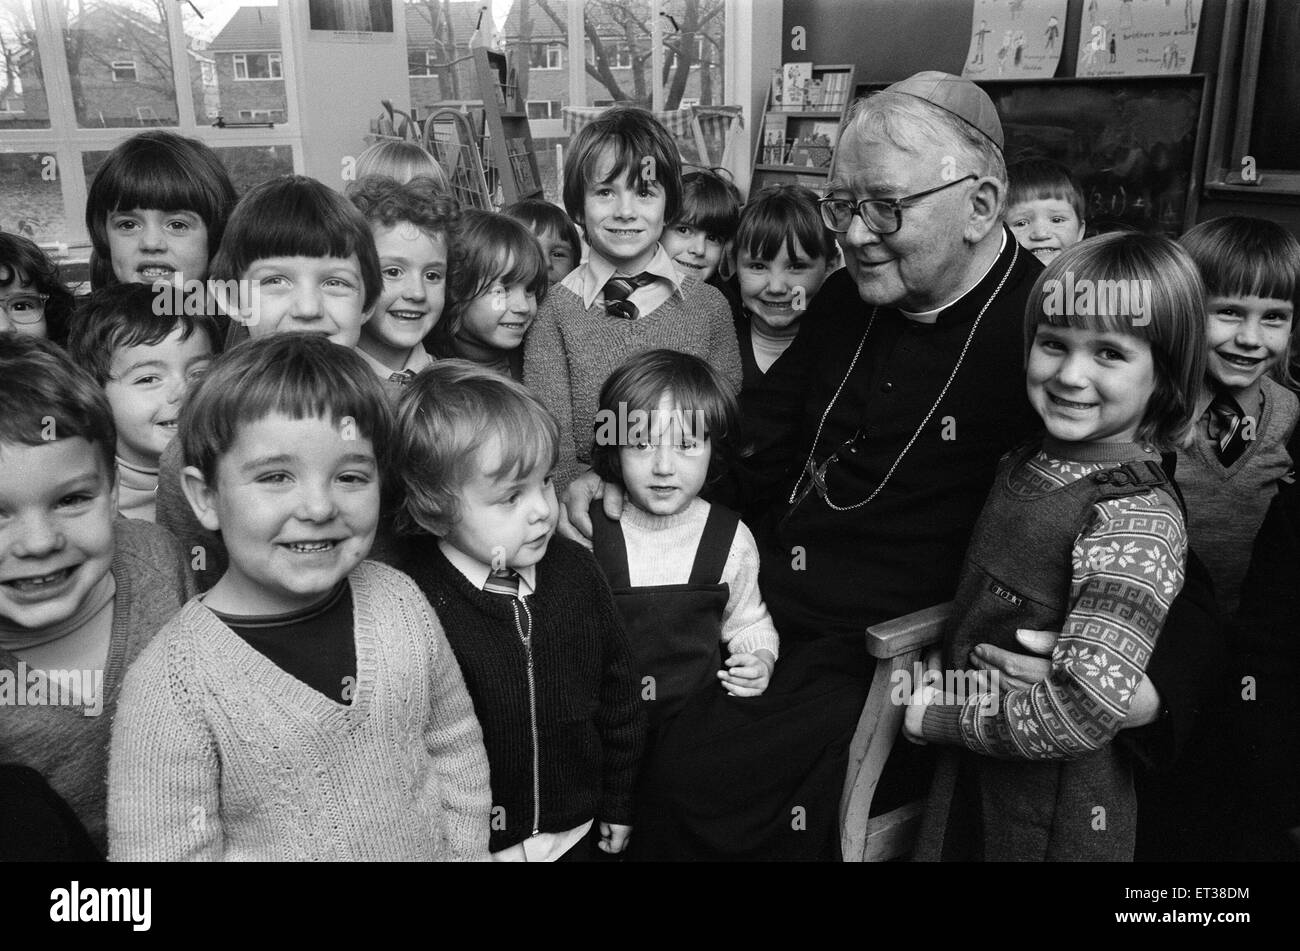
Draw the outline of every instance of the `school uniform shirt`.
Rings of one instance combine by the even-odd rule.
[[[599,393],[608,376],[634,353],[657,348],[668,348],[694,355],[716,368],[736,393],[742,382],[741,362],[729,306],[719,290],[697,279],[681,275],[660,245],[645,271],[658,278],[628,296],[640,313],[635,321],[606,315],[602,288],[617,269],[594,250],[587,261],[549,289],[524,343],[524,382],[556,417],[560,436],[555,482],[559,493],[589,466]]]
[[[400,396],[404,385],[399,374],[415,374],[434,363],[434,357],[421,345],[412,349],[400,370],[395,371],[359,347],[354,349],[374,371],[384,385],[385,391],[394,403]]]
[[[492,860],[497,861],[536,862],[554,861],[578,843],[589,832],[594,820],[589,821],[561,833],[539,833],[513,846],[492,853]],[[483,590],[491,573],[491,567],[442,540],[439,544],[439,548],[451,564],[477,589]],[[519,597],[526,598],[536,591],[536,565],[515,569],[520,578]]]

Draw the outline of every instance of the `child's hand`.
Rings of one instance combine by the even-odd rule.
[[[752,654],[746,653],[736,654],[727,658],[725,664],[728,669],[719,671],[717,675],[725,689],[733,696],[746,697],[760,696],[768,687],[775,664],[775,657],[770,651],[763,649]]]
[[[627,846],[632,828],[630,825],[620,825],[601,821],[599,825],[601,837],[598,847],[603,851],[610,854],[622,853]]]
[[[915,690],[905,712],[905,717],[903,725],[903,733],[906,738],[917,745],[927,745],[928,741],[924,740],[922,728],[923,720],[926,707],[942,698],[942,692],[939,687],[931,685],[922,685]]]

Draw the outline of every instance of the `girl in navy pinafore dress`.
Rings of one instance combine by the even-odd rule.
[[[596,422],[593,469],[605,479],[624,486],[628,503],[619,522],[606,518],[598,502],[593,506],[594,552],[609,580],[627,628],[651,731],[639,795],[632,858],[652,858],[679,854],[680,839],[692,839],[691,804],[659,792],[663,779],[679,770],[670,736],[674,721],[688,708],[693,723],[710,720],[708,709],[761,695],[768,687],[779,651],[779,639],[758,589],[758,554],[752,535],[733,512],[697,497],[708,480],[718,474],[737,432],[738,410],[729,387],[705,361],[676,351],[654,349],[634,356],[611,375],[603,387]]]

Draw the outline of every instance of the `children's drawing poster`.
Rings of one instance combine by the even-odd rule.
[[[962,75],[972,79],[1053,78],[1060,60],[1068,0],[974,0],[970,45]]]
[[[1190,74],[1201,14],[1201,0],[1085,0],[1081,16],[1080,38],[1076,74],[1081,77],[1130,76],[1161,74]]]

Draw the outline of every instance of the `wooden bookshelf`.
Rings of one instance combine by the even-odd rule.
[[[780,183],[802,184],[820,193],[828,179],[833,152],[855,91],[853,64],[827,65],[787,63],[773,71],[754,156],[750,194],[767,184]]]

